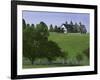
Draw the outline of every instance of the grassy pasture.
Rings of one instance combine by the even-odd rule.
[[[65,52],[65,53],[68,52],[70,58],[71,57],[75,57],[78,53],[82,53],[82,51],[89,47],[89,34],[85,34],[75,33],[68,33],[66,34],[62,33],[58,33],[52,32],[51,34],[50,32],[49,40],[51,40],[57,43],[58,45],[61,49],[61,50]]]

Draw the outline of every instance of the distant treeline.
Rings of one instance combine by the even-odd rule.
[[[58,25],[53,26],[52,24],[49,26],[47,26],[49,31],[52,32],[64,33],[66,31],[66,33],[87,33],[87,31],[85,25],[80,22],[78,23],[80,24],[76,23],[75,24],[71,21],[69,24],[66,20],[66,22],[61,24],[61,26],[56,26]],[[27,24],[27,26],[32,27],[30,26],[34,27],[34,24],[29,25],[31,24]],[[25,22],[25,20],[23,18],[24,21],[22,22]],[[44,21],[43,23],[45,23],[47,25]],[[67,30],[65,30],[65,29],[66,29]]]
[[[67,33],[86,33],[87,31],[85,25],[83,25],[80,21],[79,25],[78,23],[73,24],[72,20],[68,25],[67,20],[65,23],[60,26],[56,26],[58,25],[53,26],[51,23],[50,27],[50,31],[53,32],[62,32],[62,34],[65,30],[64,27],[65,27],[67,31]],[[65,26],[63,27],[61,26]]]

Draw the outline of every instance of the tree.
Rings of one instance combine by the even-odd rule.
[[[23,29],[27,28],[26,27],[26,23],[24,19],[22,19],[23,25]]]
[[[68,25],[68,22],[66,20],[65,24]]]
[[[79,25],[80,23],[80,32],[82,33],[86,33],[87,31],[85,27],[85,25],[83,25],[80,21]]]
[[[58,32],[58,28],[57,25],[55,25],[54,30],[56,32]]]
[[[29,58],[33,65],[34,60],[37,58],[41,58],[42,57],[40,53],[41,51],[42,50],[39,51],[41,43],[44,42],[46,42],[48,38],[49,33],[48,30],[47,26],[44,22],[40,22],[40,24],[37,24],[36,28],[33,28],[34,25],[29,26],[31,25],[29,24],[27,24],[27,26],[23,31],[23,56]]]
[[[45,42],[41,43],[39,51],[40,49],[41,52],[39,53],[43,54],[41,56],[48,59],[49,63],[50,64],[52,64],[50,63],[58,57],[62,57],[66,55],[62,55],[64,54],[62,53],[60,48],[59,47],[56,43],[52,41],[47,41],[49,42]]]
[[[89,60],[90,54],[90,49],[88,48],[83,51],[83,52],[87,57]]]
[[[43,22],[40,22],[40,23],[36,25],[36,26],[35,28],[33,23],[30,27],[30,24],[26,24],[26,28],[23,29],[23,57],[24,57],[28,58],[31,62],[33,64],[36,59],[39,58],[39,59],[43,58],[47,58],[49,62],[50,62],[58,57],[63,57],[65,56],[59,47],[56,43],[52,41],[48,41],[49,32],[48,29],[47,25]]]
[[[70,25],[73,25],[73,22],[71,20]]]
[[[52,24],[51,23],[49,31],[52,32],[54,31]]]
[[[68,26],[68,32],[72,33],[73,31],[73,23],[72,20]]]
[[[34,45],[35,43],[37,47],[35,49],[36,51],[35,52],[37,56],[35,57],[40,58],[46,58],[45,55],[45,48],[44,48],[46,44],[48,41],[49,32],[48,29],[47,25],[43,22],[40,22],[40,23],[36,25],[36,32],[34,33],[35,37],[35,38],[34,42],[35,40]]]
[[[79,62],[83,59],[83,55],[81,54],[77,54],[76,58]]]
[[[33,28],[36,26],[33,24],[30,26]]]
[[[40,22],[40,24],[37,24],[36,29],[37,34],[36,35],[38,40],[47,40],[49,35],[48,27],[47,26],[44,22]]]
[[[80,21],[79,23],[80,27],[82,24]]]
[[[30,24],[27,24],[26,27],[30,27]]]
[[[75,24],[75,25],[77,29],[77,33],[78,33],[82,32],[80,30],[80,25],[76,23]]]
[[[58,26],[57,32],[61,32],[61,28],[59,27]]]
[[[82,24],[82,33],[86,33],[87,31],[84,24],[83,26]]]
[[[79,53],[76,55],[77,65],[83,65],[82,61],[84,60],[84,54]]]
[[[76,22],[73,28],[73,32],[76,33],[78,32],[78,24]]]
[[[23,56],[28,58],[28,60],[29,58],[33,65],[33,63],[37,55],[35,53],[36,49],[36,45],[38,44],[34,45],[34,30],[30,27],[28,27],[24,29],[23,32]]]

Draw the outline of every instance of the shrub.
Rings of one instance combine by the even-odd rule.
[[[88,60],[90,56],[90,51],[89,50],[91,49],[88,48],[83,51],[83,53],[87,56]]]

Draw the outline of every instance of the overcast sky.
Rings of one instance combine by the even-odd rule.
[[[36,25],[37,24],[41,22],[42,20],[44,22],[49,26],[51,23],[53,26],[58,25],[56,26],[61,26],[61,24],[65,23],[67,21],[69,24],[71,20],[72,22],[73,20],[73,23],[77,22],[78,24],[80,22],[85,25],[88,32],[89,32],[90,28],[90,15],[86,13],[82,14],[84,13],[74,13],[60,12],[43,12],[29,11],[23,11],[23,19],[25,19],[26,23],[32,24],[32,23]]]

